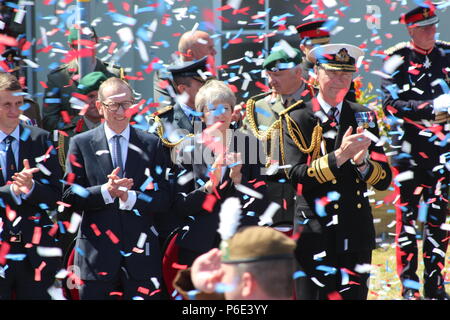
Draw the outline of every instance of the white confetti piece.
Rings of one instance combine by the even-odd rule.
[[[271,202],[267,209],[264,212],[260,217],[260,222],[259,220],[258,225],[262,226],[263,225],[271,225],[273,222],[272,218],[279,209],[281,207],[278,203],[272,202]]]
[[[147,238],[147,234],[145,233],[141,233],[140,235],[137,243],[137,247],[142,249],[144,245]]]
[[[78,213],[74,212],[71,217],[69,228],[66,230],[70,233],[74,233],[77,231],[82,218]]]
[[[43,164],[39,163],[37,163],[36,166],[42,173],[48,176],[52,175],[51,174],[51,171],[46,168]]]
[[[141,39],[137,39],[136,42],[138,47],[138,51],[142,61],[144,62],[148,62],[149,60],[148,51],[147,53],[146,47],[144,43]]]
[[[395,181],[401,182],[404,181],[410,180],[414,178],[414,175],[413,171],[409,170],[404,172],[403,172],[397,175],[395,179]]]
[[[357,264],[355,267],[354,271],[356,271],[358,273],[370,273],[371,269],[372,271],[372,266],[369,264]]]
[[[394,55],[384,62],[383,67],[383,71],[388,74],[392,74],[400,65],[404,63],[404,59],[402,56],[398,55]]]
[[[235,197],[227,198],[221,206],[221,209],[219,213],[220,221],[218,230],[217,230],[220,235],[222,240],[227,240],[233,236],[239,224],[241,213],[241,204],[239,199]]]
[[[42,257],[61,257],[62,255],[62,249],[57,247],[47,247],[37,246],[37,254]]]
[[[258,199],[262,199],[263,197],[263,195],[262,194],[257,192],[252,189],[241,184],[236,184],[238,185],[235,185],[236,190],[237,190],[250,196]]]
[[[98,156],[100,156],[104,154],[108,154],[111,152],[108,150],[99,150],[94,153]]]
[[[283,40],[280,40],[279,45],[282,51],[283,50],[284,50],[288,56],[292,58],[296,56],[297,53],[296,52],[290,45],[287,41]]]
[[[234,9],[236,10],[240,8],[242,0],[228,0],[227,5],[228,5]]]

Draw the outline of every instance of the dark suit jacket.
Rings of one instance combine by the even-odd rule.
[[[211,211],[206,210],[203,206],[210,201],[206,197],[213,197],[214,193],[207,196],[203,186],[209,179],[208,170],[213,162],[213,158],[204,155],[209,155],[210,151],[205,151],[205,147],[191,139],[190,141],[186,141],[185,145],[179,149],[178,168],[178,177],[192,174],[193,178],[183,185],[176,184],[176,191],[174,208],[179,216],[185,218],[186,224],[189,228],[187,232],[178,238],[178,244],[182,247],[195,251],[201,254],[217,246],[220,239],[217,233],[219,225],[219,213],[223,202],[230,197],[239,197],[242,205],[250,200],[248,196],[238,191],[229,176],[230,168],[225,171],[222,183],[227,183],[223,189],[217,188],[220,199],[216,197]],[[235,143],[230,145],[233,152],[240,152],[242,157],[242,180],[241,184],[263,195],[264,199],[257,199],[247,207],[242,209],[240,225],[254,225],[258,223],[259,217],[267,207],[265,196],[266,185],[262,182],[261,170],[264,166],[266,159],[256,159],[256,153],[264,155],[257,139],[240,131],[234,131],[233,139]]]
[[[105,153],[100,151],[109,150],[104,130],[104,125],[72,137],[70,143],[65,179],[74,174],[73,185],[65,184],[63,198],[65,202],[70,203],[75,211],[83,214],[76,244],[75,263],[80,268],[82,280],[108,280],[117,274],[121,265],[125,265],[130,276],[136,280],[148,279],[152,276],[160,277],[160,254],[157,236],[153,231],[154,215],[164,211],[170,200],[167,183],[164,178],[166,162],[160,141],[154,136],[131,127],[128,153],[125,165],[126,177],[133,178],[134,182],[133,190],[137,192],[137,201],[132,211],[119,210],[119,199],[115,199],[114,203],[105,205],[101,192],[101,185],[107,183],[107,176],[113,169],[112,161],[109,152]],[[145,171],[150,168],[150,175],[155,186],[154,190],[145,190],[147,177]],[[138,240],[142,236],[146,237],[145,246],[136,250]],[[83,197],[77,190],[77,185],[86,189],[89,193]]]
[[[23,160],[28,159],[31,167],[36,167],[36,159],[45,155],[49,148],[52,148],[47,159],[39,162],[42,165],[51,173],[48,176],[41,171],[34,174],[33,177],[35,182],[33,191],[27,199],[22,199],[21,205],[17,205],[10,193],[10,186],[6,185],[2,174],[0,174],[0,197],[3,203],[0,208],[0,216],[3,222],[1,235],[1,239],[7,242],[9,238],[10,230],[14,233],[22,232],[22,244],[34,244],[26,250],[27,257],[34,269],[38,268],[44,261],[46,264],[41,273],[42,279],[50,280],[60,266],[60,257],[43,257],[37,254],[37,247],[57,247],[54,236],[56,232],[50,232],[54,224],[51,220],[46,210],[54,210],[58,207],[56,203],[61,197],[61,188],[59,180],[62,178],[61,170],[57,158],[56,151],[53,147],[48,132],[36,127],[20,124],[20,135],[30,133],[26,141],[20,140],[19,145],[19,171],[23,170]],[[6,206],[15,211],[17,216],[22,218],[16,226],[7,217],[7,213]],[[40,238],[36,237],[40,231]]]
[[[331,253],[356,252],[373,249],[375,245],[375,233],[371,208],[368,198],[364,196],[369,181],[377,191],[387,189],[391,181],[391,171],[388,162],[380,160],[384,155],[383,147],[376,147],[374,142],[368,149],[372,157],[367,175],[363,178],[356,167],[349,160],[337,168],[334,152],[340,145],[344,134],[348,127],[352,125],[354,134],[357,127],[355,116],[355,112],[366,112],[370,110],[361,105],[345,100],[343,104],[336,139],[326,139],[327,147],[327,154],[319,156],[317,160],[312,161],[309,154],[302,153],[294,142],[287,129],[286,121],[283,121],[284,141],[284,151],[287,163],[292,166],[289,170],[289,177],[294,188],[298,191],[298,185],[301,184],[301,194],[297,194],[295,214],[297,224],[302,226],[303,232],[299,240],[300,244],[304,239],[303,234],[308,233],[322,234],[322,243],[314,244],[323,250],[327,250],[327,256]],[[315,116],[311,101],[289,112],[291,119],[296,122],[309,148],[313,129],[320,120]],[[328,121],[321,124],[324,134],[331,129]],[[378,137],[378,126],[368,130]],[[320,200],[324,206],[325,214],[321,211],[321,205],[316,202]],[[333,223],[333,216],[337,216],[337,223]],[[335,199],[332,192],[336,192],[339,198]]]

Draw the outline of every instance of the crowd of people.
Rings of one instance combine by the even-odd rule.
[[[364,300],[368,297],[372,251],[376,246],[372,209],[367,195],[369,188],[386,191],[392,184],[398,193],[397,218],[397,268],[402,284],[402,297],[409,300],[426,299],[448,300],[443,273],[449,235],[444,225],[448,214],[448,197],[450,150],[449,44],[435,39],[437,18],[434,8],[418,7],[402,15],[399,20],[405,24],[411,39],[386,50],[386,75],[382,84],[384,114],[391,122],[392,145],[389,158],[386,154],[375,111],[357,102],[354,78],[365,52],[350,43],[333,44],[322,20],[298,25],[299,48],[282,45],[275,46],[261,64],[271,89],[240,104],[230,86],[216,77],[214,43],[205,31],[188,31],[179,38],[180,61],[154,72],[154,100],[160,107],[150,115],[135,99],[135,92],[126,80],[123,68],[100,61],[95,52],[97,36],[93,28],[71,29],[67,36],[70,49],[77,51],[80,32],[84,35],[83,45],[89,48],[88,72],[80,76],[80,57],[58,67],[49,74],[41,113],[22,113],[36,108],[36,103],[28,101],[13,68],[0,74],[0,202],[0,299],[54,299],[51,288],[76,289],[80,300],[137,299],[241,299]],[[424,259],[423,296],[419,291],[417,235],[417,221],[424,222]],[[177,254],[170,267],[162,263],[170,251]],[[276,227],[290,225],[289,233]],[[66,284],[75,280],[75,287]]]

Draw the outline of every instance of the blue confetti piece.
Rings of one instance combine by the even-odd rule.
[[[235,289],[235,285],[233,284],[218,283],[216,286],[215,291],[219,293],[223,293],[233,291]]]
[[[20,137],[21,140],[23,141],[27,141],[31,133],[31,130],[28,128],[24,128]]]
[[[132,211],[134,212],[136,216],[141,216],[141,215],[137,209],[133,209]]]
[[[124,251],[120,250],[121,255],[125,257],[127,257],[131,255],[133,253],[129,252],[131,253],[125,253]]]
[[[73,193],[77,194],[78,195],[83,198],[85,198],[89,196],[90,192],[85,188],[77,184],[72,184],[72,186],[71,188]]]
[[[336,274],[337,270],[336,268],[324,265],[320,265],[315,268],[319,271],[321,271],[325,272],[325,275],[332,274]]]
[[[197,179],[196,182],[201,186],[202,186],[206,183],[201,179]]]
[[[257,107],[256,106],[255,111],[258,113],[266,117],[270,117],[272,116],[271,113],[264,109]]]
[[[304,277],[306,276],[305,272],[299,270],[299,271],[294,272],[293,277],[293,279],[298,279],[296,278]]]
[[[144,193],[140,193],[138,196],[138,199],[140,199],[144,201],[149,203],[151,202],[153,198]]]
[[[421,286],[421,284],[419,282],[408,279],[407,279],[402,282],[404,283],[402,283],[405,288],[410,288],[416,290],[420,290]]]
[[[25,259],[26,255],[27,254],[7,254],[6,257],[6,259],[16,261],[21,261]]]
[[[82,256],[85,256],[85,254],[83,250],[78,247],[75,247],[75,249],[78,253],[79,254]]]
[[[30,104],[28,103],[26,103],[19,107],[20,110],[23,111],[27,110],[30,106]]]
[[[151,176],[150,175],[140,187],[140,189],[143,193],[145,191],[147,187],[153,180]]]
[[[162,167],[160,166],[156,166],[155,170],[158,175],[160,175],[163,171]]]
[[[321,217],[325,217],[327,214],[325,210],[325,207],[322,205],[320,200],[318,199],[316,199],[315,204],[315,210],[317,214]]]
[[[338,192],[334,191],[327,193],[327,196],[330,201],[335,201],[339,200],[340,196],[340,194]]]
[[[61,99],[59,98],[46,98],[45,100],[44,98],[44,103],[50,104],[51,103],[57,103],[57,104],[61,103]]]
[[[45,203],[39,203],[39,207],[43,210],[45,210],[49,209],[48,205]]]
[[[189,298],[189,300],[196,300],[196,296],[199,292],[199,290],[191,290],[187,292],[187,294]]]
[[[421,201],[419,206],[418,215],[418,220],[422,222],[426,222],[427,220],[428,207],[427,203]]]
[[[344,284],[349,283],[349,276],[347,272],[346,273],[343,269],[339,270],[341,271],[341,283]]]
[[[63,234],[67,233],[66,232],[64,225],[62,222],[63,221],[58,221],[58,223],[59,231]]]

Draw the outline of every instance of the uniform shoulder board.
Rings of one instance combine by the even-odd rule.
[[[249,101],[252,100],[256,102],[257,101],[263,98],[264,98],[269,95],[272,94],[272,91],[268,91],[270,92],[265,92],[251,97],[250,99],[249,97]]]
[[[384,53],[387,55],[391,55],[397,51],[406,47],[407,46],[409,42],[401,42],[385,50]]]
[[[68,64],[63,64],[61,65],[60,65],[56,68],[50,71],[49,74],[53,74],[58,72],[68,67]]]
[[[165,107],[152,113],[151,117],[159,116],[173,109],[173,106],[168,106],[166,107]]]
[[[450,42],[446,41],[438,40],[436,40],[436,44],[440,46],[450,47]]]

